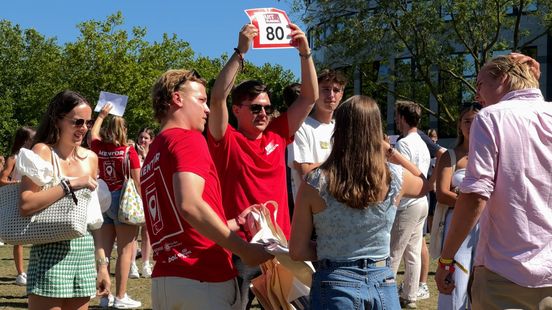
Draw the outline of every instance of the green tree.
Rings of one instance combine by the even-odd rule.
[[[222,55],[217,58],[197,57],[188,42],[181,40],[175,35],[164,34],[160,41],[149,42],[144,39],[148,31],[142,27],[135,27],[129,32],[123,29],[124,19],[120,11],[102,21],[90,20],[77,25],[81,35],[74,41],[61,46],[52,38],[45,38],[34,30],[24,30],[6,20],[0,20],[0,154],[6,153],[16,129],[23,125],[37,125],[50,99],[56,93],[64,89],[71,89],[80,92],[94,106],[101,90],[130,96],[124,116],[128,124],[131,139],[142,126],[156,127],[151,106],[150,94],[153,83],[165,70],[180,68],[195,69],[208,81],[212,82],[228,59],[228,55]],[[293,74],[280,66],[267,64],[258,67],[246,61],[244,71],[238,76],[239,80],[252,78],[263,80],[273,92],[273,101],[276,106],[280,107],[282,88],[294,80]]]
[[[481,66],[497,51],[509,50],[531,53],[529,47],[552,30],[550,3],[542,1],[537,2],[533,0],[495,0],[491,1],[471,0],[444,0],[424,1],[402,0],[344,0],[340,1],[322,0],[309,2],[294,0],[296,11],[305,10],[305,23],[311,26],[310,33],[316,49],[323,54],[325,64],[336,67],[354,67],[358,69],[363,82],[369,90],[385,91],[393,94],[395,98],[402,98],[416,101],[430,114],[437,116],[441,121],[451,124],[455,123],[460,101],[473,99],[475,92],[475,78]],[[439,113],[428,106],[430,96],[438,103]]]

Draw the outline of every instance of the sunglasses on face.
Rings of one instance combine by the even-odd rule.
[[[250,104],[252,105],[247,105],[252,113],[255,114],[259,114],[264,107],[264,110],[267,115],[268,115],[272,114],[274,111],[274,107],[270,105],[266,105],[264,106],[260,104]]]
[[[77,119],[69,119],[68,117],[68,119],[72,124],[73,126],[77,127],[81,127],[86,124],[87,128],[91,128],[93,126],[94,122],[93,120]]]

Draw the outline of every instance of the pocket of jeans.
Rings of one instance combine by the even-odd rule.
[[[325,309],[360,309],[361,301],[361,282],[337,281],[320,281],[320,297],[319,304]]]
[[[378,282],[375,288],[380,298],[380,306],[374,308],[383,309],[400,309],[399,297],[395,278],[391,275]]]

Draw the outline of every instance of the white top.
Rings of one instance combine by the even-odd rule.
[[[300,164],[305,163],[313,164],[314,163],[321,163],[326,160],[331,152],[331,138],[334,130],[335,124],[333,120],[328,124],[320,122],[310,116],[309,116],[297,131],[295,134],[294,142],[288,146],[288,165],[291,169],[293,197],[294,201],[296,199],[297,193],[302,180],[297,170],[293,168],[293,163],[294,161]]]
[[[457,188],[462,182],[464,178],[466,171],[466,170],[467,169],[463,168],[455,171],[452,176],[451,184],[453,188]]]
[[[417,132],[413,132],[398,141],[395,147],[397,151],[403,155],[411,162],[416,165],[421,172],[426,176],[430,165],[430,154],[426,144]],[[427,198],[425,196],[418,198],[402,198],[398,208],[399,210],[404,209]]]

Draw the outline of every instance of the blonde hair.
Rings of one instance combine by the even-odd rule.
[[[391,179],[388,167],[386,163],[382,142],[383,138],[380,111],[375,100],[369,97],[357,95],[350,98],[342,103],[337,109],[335,115],[335,129],[332,137],[333,147],[328,159],[319,167],[327,174],[328,191],[336,200],[356,209],[365,209],[372,203],[378,202],[381,195],[387,189]]]
[[[169,110],[172,98],[172,94],[180,89],[186,82],[190,81],[197,82],[206,87],[207,83],[195,70],[171,69],[161,75],[153,86],[152,91],[152,96],[154,115],[157,121],[161,123],[166,116]]]
[[[498,79],[505,75],[507,78],[506,82],[510,92],[511,91],[533,88],[539,88],[539,83],[537,79],[531,71],[531,67],[526,63],[517,62],[513,57],[505,55],[494,57],[484,65],[483,70],[486,70],[494,79]]]
[[[104,125],[100,133],[103,142],[111,143],[117,146],[127,146],[127,138],[126,123],[123,117],[116,116],[108,116],[105,121]]]

